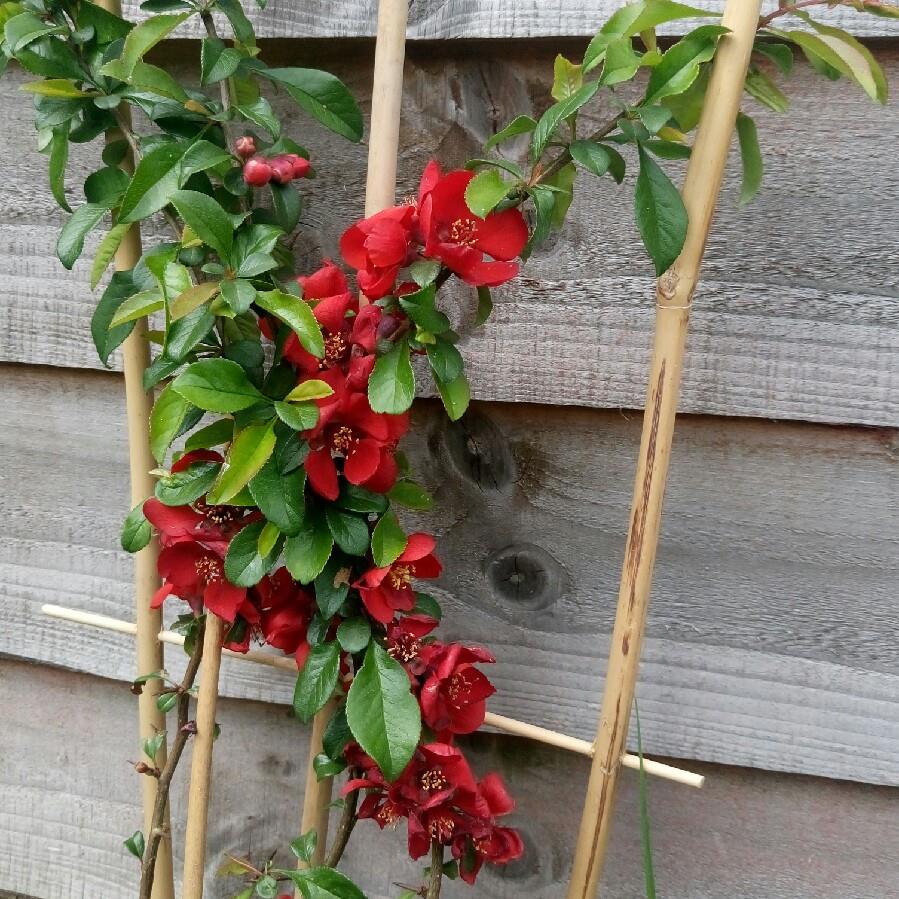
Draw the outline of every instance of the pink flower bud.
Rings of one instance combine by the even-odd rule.
[[[255,140],[252,136],[247,135],[236,138],[235,145],[235,149],[238,155],[245,160],[253,156],[257,151]]]
[[[255,187],[262,187],[269,183],[273,175],[272,168],[266,160],[259,157],[253,157],[244,164],[243,171],[243,180],[249,185]]]
[[[310,161],[295,154],[287,154],[285,158],[290,161],[293,169],[293,178],[297,179],[306,177],[311,169]]]
[[[270,160],[270,164],[272,173],[272,180],[279,184],[288,184],[293,178],[293,166],[287,156],[277,156]]]

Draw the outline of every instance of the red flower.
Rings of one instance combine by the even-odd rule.
[[[370,299],[378,299],[392,293],[399,271],[413,261],[416,253],[415,238],[417,219],[415,206],[405,205],[388,208],[353,225],[345,231],[340,240],[340,251],[347,263],[357,270],[357,280],[361,291]]]
[[[354,585],[358,588],[367,611],[372,618],[385,624],[391,622],[396,611],[411,611],[415,605],[415,596],[411,581],[416,578],[432,579],[439,576],[442,569],[440,563],[433,554],[436,542],[433,536],[423,533],[414,533],[409,536],[406,548],[390,566],[368,569]]]
[[[471,286],[498,286],[518,274],[518,264],[511,261],[520,255],[528,241],[528,229],[521,211],[513,209],[489,213],[484,219],[474,215],[467,206],[464,193],[475,173],[458,169],[441,176],[433,164],[426,169],[419,208],[420,224],[424,239],[423,255],[440,261]],[[485,261],[485,255],[491,257],[494,261]]]
[[[426,666],[419,654],[423,646],[422,639],[435,629],[438,623],[436,619],[421,615],[406,615],[396,622],[388,623],[387,628],[386,647],[388,654],[403,665],[409,673],[415,676],[420,676],[426,670]]]
[[[372,411],[366,393],[349,385],[348,378],[335,368],[321,373],[319,377],[333,387],[334,393],[318,402],[321,411],[319,422],[308,438],[312,450],[306,458],[305,467],[311,487],[324,499],[335,500],[339,494],[338,471],[334,456],[343,459],[342,473],[348,482],[378,492],[387,492],[396,480],[397,469],[393,454],[397,441],[408,430],[409,414],[395,415],[380,414]]]
[[[255,589],[261,610],[260,629],[266,643],[290,655],[295,655],[299,668],[304,664],[310,649],[307,639],[307,629],[315,610],[315,599],[293,580],[286,568],[280,568],[271,575],[264,577]]]
[[[486,710],[486,699],[495,692],[495,688],[482,672],[472,666],[477,663],[491,663],[496,660],[488,651],[479,647],[468,647],[458,643],[444,644],[435,643],[422,648],[421,656],[431,670],[421,688],[420,699],[423,720],[438,734],[466,734],[475,731],[483,724]]]
[[[162,549],[158,562],[158,571],[165,581],[153,597],[150,607],[158,608],[169,595],[175,595],[189,603],[195,613],[200,613],[204,607],[228,622],[233,622],[246,604],[249,615],[254,616],[255,611],[247,599],[247,590],[233,585],[225,578],[222,559],[217,553],[193,542],[180,542]]]

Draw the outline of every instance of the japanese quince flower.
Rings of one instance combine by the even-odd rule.
[[[397,470],[394,453],[397,442],[409,428],[409,414],[391,415],[372,412],[365,390],[351,385],[349,379],[337,368],[320,373],[319,378],[332,386],[333,394],[318,401],[320,417],[315,429],[307,433],[311,450],[304,463],[311,487],[322,497],[334,501],[339,494],[338,469],[335,458],[342,458],[342,475],[351,483],[379,493],[386,493],[395,483]]]
[[[468,284],[474,286],[497,286],[517,275],[520,266],[512,261],[521,254],[528,241],[528,229],[522,213],[515,208],[491,213],[482,219],[470,211],[465,200],[465,190],[475,175],[472,171],[456,170],[441,176],[437,163],[433,162],[424,171],[419,208],[419,221],[424,243],[423,255],[430,259],[439,260]],[[492,262],[484,259],[492,256]]]
[[[419,655],[424,644],[422,640],[437,627],[438,621],[428,616],[420,615],[406,615],[399,620],[387,624],[386,643],[387,653],[406,668],[411,675],[416,676],[424,673],[427,667]]]
[[[454,643],[448,644],[433,643],[422,648],[421,657],[429,668],[420,692],[420,703],[424,722],[440,735],[472,733],[483,724],[486,711],[486,699],[495,692],[495,688],[483,673],[473,666],[478,663],[491,663],[496,660],[486,649]]]
[[[369,299],[376,300],[392,293],[400,270],[414,261],[416,255],[417,215],[416,206],[403,205],[386,209],[355,224],[345,231],[340,240],[340,252],[348,264],[357,270],[357,281],[360,289]]]
[[[415,594],[411,582],[417,578],[430,579],[438,577],[442,569],[440,563],[433,554],[436,543],[434,536],[423,533],[414,533],[409,535],[406,548],[391,565],[367,570],[354,585],[358,590],[369,615],[377,621],[386,624],[392,621],[397,611],[411,611],[415,605]]]
[[[307,630],[315,610],[315,599],[293,580],[286,568],[281,567],[270,576],[265,576],[255,589],[261,611],[259,627],[265,642],[289,655],[294,655],[300,668],[304,665],[310,649],[307,639]]]

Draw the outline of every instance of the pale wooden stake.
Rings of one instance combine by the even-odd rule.
[[[409,0],[380,0],[378,7],[378,28],[376,37],[366,191],[365,215],[370,216],[394,204],[402,95],[406,29]],[[329,806],[331,802],[333,778],[318,780],[313,767],[314,758],[322,751],[321,737],[334,708],[329,704],[314,717],[307,768],[301,827],[303,833],[315,827],[318,838],[312,861],[316,865],[323,860],[326,844]]]
[[[594,757],[593,743],[554,731],[493,713],[486,713],[484,724],[509,734],[522,737],[589,757]],[[102,615],[49,604],[41,606],[42,613],[55,618],[132,636],[137,632],[134,623]],[[234,660],[264,665],[296,675],[296,663],[291,658],[251,649],[245,653],[223,650],[223,655]],[[681,784],[698,788],[703,786],[705,778],[701,775],[652,760],[644,758],[644,769],[646,773]],[[161,642],[183,647],[185,641],[184,636],[171,631],[161,631],[157,636]],[[639,770],[640,761],[638,756],[626,752],[621,759],[622,766]]]
[[[657,321],[629,531],[592,766],[567,895],[568,899],[594,899],[608,843],[620,760],[627,736],[630,711],[633,704],[674,428],[690,306],[732,136],[760,12],[760,0],[728,0],[721,23],[732,31],[721,38],[683,190],[689,221],[686,243],[679,258],[659,280],[657,294]]]
[[[144,390],[142,383],[144,369],[151,363],[146,319],[139,319],[122,347],[129,451],[131,507],[141,503],[154,493],[155,481],[149,473],[156,465],[150,450],[149,419],[154,398]],[[156,638],[161,626],[161,612],[150,608],[150,601],[160,583],[157,568],[158,544],[154,538],[135,558],[135,599],[137,628],[136,651],[137,675],[152,673],[164,667],[163,646]],[[166,729],[165,714],[155,705],[161,682],[149,681],[138,696],[140,743]],[[158,848],[152,899],[174,899],[171,839],[168,831]],[[115,253],[115,270],[130,270],[139,262],[142,252],[139,225],[133,224]],[[145,836],[150,832],[158,782],[150,777],[141,777]],[[120,0],[98,0],[99,6],[121,17]],[[129,172],[133,172],[134,161],[129,150],[121,166]],[[164,766],[166,758],[166,748],[164,743],[155,757],[158,765]],[[169,814],[167,809],[164,825],[169,832]],[[128,116],[129,109],[123,105],[122,112]],[[114,131],[110,137],[119,137]]]
[[[196,733],[193,739],[186,828],[182,899],[203,899],[207,827],[210,796],[211,774],[219,675],[222,652],[222,642],[226,629],[225,621],[207,611],[203,644],[203,655],[196,709]]]

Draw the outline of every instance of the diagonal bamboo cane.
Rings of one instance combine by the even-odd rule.
[[[149,420],[153,396],[144,390],[142,382],[144,369],[150,364],[150,358],[146,319],[139,319],[123,346],[123,360],[129,451],[129,463],[132,507],[153,495],[155,483],[149,472],[156,466],[150,449]],[[164,669],[163,645],[155,638],[161,626],[161,612],[150,608],[150,601],[159,584],[157,569],[158,544],[155,539],[135,556],[135,596],[137,629],[136,652],[137,675],[143,675]],[[139,734],[141,742],[166,729],[165,715],[156,705],[161,682],[154,680],[145,684],[139,697]],[[158,850],[152,899],[174,899],[171,841],[167,834]],[[115,253],[115,270],[131,270],[143,255],[139,225],[133,224]],[[157,781],[150,777],[142,777],[142,792],[145,835],[149,836],[157,790]],[[99,6],[116,15],[121,15],[120,0],[98,0]],[[167,748],[163,745],[155,757],[156,764],[164,767]],[[133,172],[134,159],[129,151],[121,167]],[[120,139],[118,132],[110,132],[109,139]],[[168,832],[168,810],[163,824]],[[123,105],[122,113],[128,115],[128,107]]]
[[[380,0],[378,7],[378,28],[376,37],[366,191],[365,215],[369,216],[395,203],[396,176],[405,51],[405,42],[409,0]],[[333,713],[333,706],[329,704],[315,716],[311,736],[301,825],[303,833],[315,828],[318,838],[311,863],[320,864],[324,856],[332,788],[332,778],[319,781],[313,767],[314,758],[322,751],[322,736],[327,722]]]
[[[619,764],[627,736],[630,712],[634,697],[673,436],[690,307],[730,145],[760,12],[760,0],[728,0],[721,23],[731,31],[721,39],[683,190],[689,221],[687,237],[680,257],[658,282],[657,321],[628,537],[593,760],[567,896],[571,899],[594,899],[608,843],[617,784]]]

